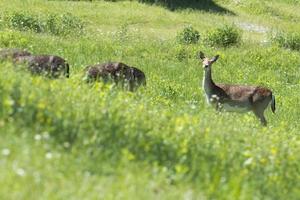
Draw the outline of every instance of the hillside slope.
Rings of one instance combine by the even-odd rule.
[[[71,67],[71,78],[54,80],[32,75],[21,67],[15,67],[9,62],[1,61],[0,66],[0,175],[0,199],[284,199],[297,200],[300,195],[300,126],[299,122],[300,108],[299,94],[300,90],[300,52],[296,49],[300,39],[300,3],[296,0],[265,1],[253,0],[220,0],[214,1],[214,7],[178,9],[174,11],[159,6],[143,4],[133,1],[107,2],[20,0],[1,0],[0,5],[0,48],[25,48],[36,54],[56,54],[67,59]],[[268,126],[262,127],[252,113],[245,114],[231,113],[218,113],[206,104],[201,86],[203,69],[195,54],[200,50],[211,56],[219,54],[221,58],[213,65],[213,78],[218,82],[260,85],[271,88],[276,98],[276,114],[266,111]],[[147,86],[133,93],[100,82],[90,85],[83,82],[84,68],[88,65],[108,61],[120,61],[142,69],[147,76]],[[241,37],[241,42],[228,48],[208,46],[204,41],[208,33],[225,24],[237,27]],[[180,44],[177,35],[188,25],[199,31],[200,41],[195,44]],[[273,33],[283,33],[283,45],[272,40]]]

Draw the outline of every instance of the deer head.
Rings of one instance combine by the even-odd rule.
[[[217,55],[210,59],[206,57],[205,57],[204,53],[200,51],[199,53],[199,57],[202,62],[204,70],[209,69],[214,62],[218,60],[219,56],[220,55]]]

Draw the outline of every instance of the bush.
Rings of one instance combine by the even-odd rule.
[[[83,23],[78,17],[74,16],[70,13],[66,13],[59,16],[52,14],[51,14],[46,17],[46,21],[45,25],[46,31],[55,35],[67,35],[72,33],[81,34],[83,33],[84,26]]]
[[[187,50],[183,48],[179,48],[181,47],[177,48],[176,47],[176,52],[175,57],[177,60],[181,62],[187,60],[189,56]]]
[[[38,33],[43,31],[44,28],[42,23],[40,19],[38,17],[29,15],[30,14],[22,13],[13,13],[10,17],[10,26],[18,30],[22,31],[26,31],[30,30]]]
[[[279,33],[271,34],[271,39],[270,37],[271,42],[276,44],[280,46],[281,47],[289,49],[294,50],[300,51],[300,34],[298,33],[289,33],[277,32]]]
[[[199,41],[200,37],[200,35],[198,31],[194,29],[191,25],[187,26],[177,35],[177,40],[181,43],[186,44],[190,44],[197,43]]]
[[[208,32],[205,39],[205,44],[206,42],[209,46],[222,47],[228,47],[240,43],[241,37],[241,35],[237,27],[233,25],[227,25],[223,26]]]
[[[80,18],[77,17],[72,15],[71,13],[67,13],[65,14],[64,14],[59,17],[60,27],[62,31],[61,32],[65,34],[69,34],[73,32],[74,31],[79,31],[79,33],[82,33],[84,27],[83,23]]]
[[[76,34],[78,35],[83,33],[84,26],[82,21],[78,17],[74,16],[70,13],[66,13],[61,15],[57,15],[51,14],[44,16],[39,16],[33,15],[26,13],[14,13],[7,17],[6,18],[9,26],[17,30],[24,31],[32,31],[38,33],[50,33],[56,35],[63,35]]]

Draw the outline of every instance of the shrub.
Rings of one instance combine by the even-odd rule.
[[[177,36],[177,40],[181,43],[186,44],[190,44],[197,43],[199,41],[200,37],[200,36],[199,32],[190,25],[188,26],[186,26]]]
[[[175,56],[177,60],[181,62],[187,60],[189,55],[188,56],[188,51],[187,53],[186,49],[182,48],[177,48],[176,50],[176,54]]]
[[[173,59],[174,57],[180,62],[186,62],[190,59],[193,58],[194,53],[192,52],[196,51],[194,50],[199,48],[199,46],[198,45],[192,46],[190,46],[178,44],[173,47],[173,50],[171,54],[170,54],[172,57]]]
[[[237,27],[233,25],[226,25],[224,26],[223,26],[208,32],[205,38],[205,44],[206,42],[209,46],[226,47],[227,47],[238,44],[239,43],[241,39],[241,35]]]
[[[61,22],[57,24],[60,24],[61,33],[65,34],[69,34],[75,31],[77,31],[81,34],[83,31],[84,26],[83,23],[80,18],[77,17],[72,15],[71,13],[67,13],[62,15],[59,18],[59,22]]]
[[[84,26],[83,23],[78,17],[74,16],[70,13],[66,13],[59,16],[52,14],[48,15],[46,18],[45,27],[46,31],[55,35],[67,35],[72,33],[81,34],[83,33]]]
[[[30,30],[38,33],[39,32],[43,32],[44,27],[41,21],[38,17],[29,15],[30,14],[24,13],[13,13],[10,17],[10,26],[18,30],[22,31],[26,31]]]
[[[294,50],[300,51],[300,34],[298,33],[289,33],[277,32],[279,33],[271,34],[271,39],[270,37],[271,42],[276,44],[280,46],[281,47],[289,49]]]
[[[78,17],[74,16],[70,13],[66,13],[61,15],[57,15],[51,14],[44,16],[39,16],[33,15],[26,13],[14,13],[7,17],[6,18],[9,26],[17,30],[24,31],[32,31],[38,33],[50,33],[56,35],[63,35],[76,34],[78,35],[83,33],[84,27],[83,23]]]

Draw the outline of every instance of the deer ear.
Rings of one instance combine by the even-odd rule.
[[[218,60],[219,56],[220,55],[218,55],[214,56],[211,60],[211,62],[214,62]]]
[[[201,51],[198,53],[198,57],[203,60],[205,57],[204,53]]]

